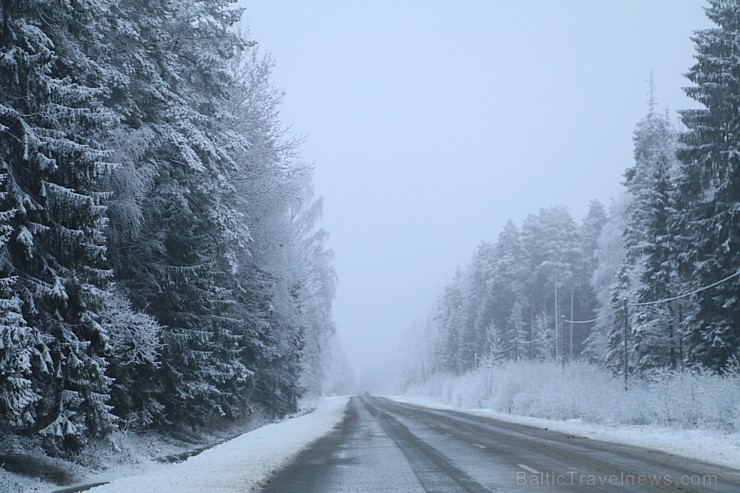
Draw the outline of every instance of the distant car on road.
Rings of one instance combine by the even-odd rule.
[[[370,392],[366,390],[364,393],[365,398],[366,397],[369,397],[370,396]]]

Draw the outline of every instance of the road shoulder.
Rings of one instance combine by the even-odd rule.
[[[672,429],[653,426],[611,426],[586,423],[579,420],[558,421],[549,419],[504,414],[484,409],[460,408],[439,404],[428,398],[423,397],[391,396],[392,400],[421,406],[433,409],[449,410],[500,421],[554,431],[586,439],[646,449],[727,468],[737,469],[740,462],[740,433],[725,434],[715,431],[703,430]]]
[[[133,491],[140,493],[230,493],[234,491],[249,491],[256,488],[274,472],[288,463],[306,446],[330,432],[343,418],[348,401],[346,397],[327,398],[314,412],[277,423],[266,425],[208,450],[181,463],[161,468],[148,474],[120,478],[108,484],[88,490],[94,493],[127,493]]]

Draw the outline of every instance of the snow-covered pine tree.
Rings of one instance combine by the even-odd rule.
[[[597,264],[591,278],[591,284],[595,298],[595,309],[594,318],[598,319],[594,324],[585,342],[584,353],[589,359],[606,365],[609,349],[609,335],[615,326],[622,327],[614,322],[612,299],[625,252],[624,245],[624,233],[626,222],[627,195],[623,194],[620,198],[613,201],[609,209],[609,219],[602,228],[595,254]]]
[[[94,192],[95,181],[106,172],[108,155],[91,137],[111,123],[111,115],[97,102],[105,90],[106,72],[87,55],[99,41],[95,19],[104,14],[106,3],[82,6],[70,1],[51,2],[28,0],[2,4],[3,25],[0,40],[0,140],[0,156],[7,178],[6,210],[14,209],[4,268],[5,279],[16,278],[14,285],[4,285],[18,297],[6,293],[5,300],[19,299],[26,324],[39,332],[35,352],[38,371],[33,371],[32,394],[44,394],[28,414],[36,418],[25,420],[29,430],[41,432],[55,448],[78,449],[88,436],[100,436],[108,432],[113,421],[107,401],[111,382],[105,375],[107,363],[104,357],[107,335],[100,323],[99,312],[109,295],[108,288],[111,273],[106,262],[104,194]]]
[[[602,231],[609,218],[604,206],[599,200],[593,200],[589,205],[589,210],[579,227],[579,239],[583,255],[583,261],[579,263],[575,275],[575,280],[573,306],[573,314],[568,309],[568,318],[572,320],[589,320],[595,318],[598,304],[595,291],[591,284],[592,277],[598,266],[597,252],[599,247],[599,239]],[[579,355],[586,349],[586,340],[591,333],[591,327],[586,324],[573,324],[572,328],[574,336],[574,352]],[[571,331],[571,324],[566,324],[566,330]]]
[[[531,345],[531,335],[525,319],[525,308],[523,304],[523,300],[519,297],[512,303],[509,316],[506,321],[506,329],[504,336],[508,345],[508,358],[517,361],[529,358]]]
[[[622,262],[616,275],[616,279],[610,294],[610,306],[612,315],[608,319],[610,323],[606,332],[606,336],[608,349],[605,356],[605,363],[614,373],[624,375],[625,369],[628,376],[635,372],[635,364],[638,360],[635,345],[633,341],[629,307],[625,312],[625,303],[630,288],[634,283],[630,278],[629,265]]]
[[[534,358],[542,361],[556,359],[557,351],[557,334],[552,317],[550,317],[543,311],[536,315],[534,319],[532,328],[533,338],[531,342]]]
[[[6,423],[13,428],[23,429],[34,426],[36,418],[36,405],[42,399],[38,386],[34,386],[32,376],[35,371],[41,373],[39,366],[45,364],[45,355],[40,350],[39,332],[28,326],[21,310],[22,304],[16,288],[17,276],[10,275],[12,267],[7,246],[13,232],[12,220],[16,212],[16,208],[8,208],[8,193],[5,189],[9,171],[8,164],[3,161],[0,179],[0,202],[1,206],[0,211],[0,422]]]
[[[490,290],[492,281],[494,257],[493,245],[482,241],[474,254],[471,264],[466,272],[467,281],[465,285],[467,289],[464,295],[463,320],[460,329],[460,357],[463,367],[463,371],[468,371],[474,368],[478,360],[485,354],[489,352],[486,342],[487,338],[487,328],[491,322],[486,311],[486,300],[490,295]]]
[[[331,340],[335,332],[335,327],[332,315],[332,305],[336,290],[336,276],[334,266],[334,252],[328,246],[328,233],[319,226],[323,200],[313,200],[311,187],[307,185],[303,188],[305,195],[298,203],[306,202],[309,206],[297,207],[298,214],[292,214],[297,233],[296,246],[299,253],[300,281],[297,285],[301,288],[297,293],[306,329],[305,336],[305,346],[302,352],[303,373],[302,384],[309,391],[320,394],[327,390],[325,386],[330,378],[328,365],[331,360]]]
[[[649,114],[637,124],[634,140],[634,165],[625,172],[625,183],[630,200],[624,237],[626,248],[624,260],[625,274],[631,284],[618,296],[632,303],[644,303],[670,298],[677,293],[677,252],[676,237],[672,227],[675,196],[675,175],[677,167],[676,151],[677,147],[676,136],[666,116],[654,113],[652,98]],[[631,339],[636,359],[634,365],[638,371],[665,367],[678,368],[681,358],[680,352],[682,335],[669,303],[635,306],[630,309]]]
[[[160,364],[161,342],[161,327],[151,316],[133,309],[130,302],[118,291],[114,291],[101,311],[101,324],[110,336],[108,357],[110,364],[107,374],[113,378],[110,403],[114,413],[120,420],[121,427],[128,430],[146,428],[156,424],[160,425],[163,409],[157,395],[162,388],[154,376]]]
[[[459,374],[463,371],[459,360],[460,346],[460,328],[462,324],[464,303],[463,296],[463,273],[458,269],[450,283],[445,287],[444,292],[438,304],[435,319],[438,324],[440,334],[434,356],[434,371]]]
[[[239,147],[247,145],[234,130],[226,104],[233,83],[227,65],[242,43],[230,29],[240,16],[225,0],[148,2],[129,0],[115,3],[108,20],[112,42],[127,49],[106,51],[106,61],[122,73],[105,102],[121,115],[121,125],[110,135],[111,146],[123,156],[123,165],[113,181],[118,194],[111,210],[113,229],[110,238],[113,264],[121,291],[132,301],[134,310],[144,310],[162,325],[163,362],[153,379],[146,370],[140,373],[143,382],[160,382],[161,389],[154,388],[166,409],[158,419],[173,423],[199,425],[215,418],[236,416],[242,412],[245,389],[252,374],[238,356],[242,350],[236,330],[238,323],[228,311],[238,295],[232,292],[229,252],[232,244],[246,241],[247,234],[239,223],[239,214],[224,198],[234,188],[229,180],[237,168],[233,157]]]
[[[524,316],[529,313],[525,292],[525,288],[528,276],[526,264],[526,255],[521,240],[519,230],[510,219],[505,225],[496,242],[493,255],[495,259],[490,291],[492,310],[492,319],[495,325],[501,332],[499,338],[505,344],[507,357],[516,360],[531,356],[531,347],[528,343],[531,339],[529,317]]]
[[[318,227],[322,211],[322,200],[314,199],[310,181],[310,170],[296,161],[298,141],[287,134],[279,118],[279,107],[284,93],[274,89],[270,80],[273,63],[269,57],[261,57],[256,47],[250,46],[232,62],[232,70],[236,84],[229,102],[235,117],[235,129],[250,143],[236,155],[238,170],[231,180],[235,185],[233,194],[228,197],[234,208],[242,212],[243,223],[249,234],[249,242],[243,245],[235,244],[230,255],[234,260],[235,291],[247,293],[243,303],[236,305],[236,316],[244,321],[242,344],[246,349],[244,362],[254,373],[251,398],[269,412],[280,415],[294,411],[299,396],[305,391],[322,393],[327,369],[329,341],[334,330],[330,309],[335,289],[333,254],[326,246],[327,233]]]
[[[588,271],[592,272],[597,268],[598,260],[596,253],[599,247],[599,239],[604,226],[608,222],[609,218],[607,211],[603,204],[597,200],[593,200],[589,205],[589,210],[579,229],[579,234],[582,251],[584,252],[585,258],[588,264]]]
[[[584,269],[583,264],[585,260],[579,238],[577,225],[565,206],[556,206],[549,208],[541,209],[537,216],[529,215],[522,226],[522,239],[529,268],[532,273],[529,284],[530,314],[545,313],[553,324],[553,331],[557,326],[556,347],[558,357],[570,357],[570,336],[566,337],[562,323],[563,317],[570,314],[573,303],[577,278],[576,274]]]
[[[681,230],[686,254],[683,260],[695,288],[708,285],[738,272],[740,268],[740,136],[740,123],[737,118],[740,108],[740,5],[737,0],[708,0],[707,15],[717,27],[698,31],[693,38],[696,50],[696,63],[686,75],[694,85],[686,88],[687,95],[701,104],[704,108],[681,111],[682,120],[687,129],[681,136],[683,146],[678,155],[684,165],[680,200],[685,217]],[[697,294],[695,298],[697,310],[690,314],[689,358],[692,363],[700,363],[717,370],[725,369],[734,358],[740,357],[740,277],[736,277],[720,286]]]

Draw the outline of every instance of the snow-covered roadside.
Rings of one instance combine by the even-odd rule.
[[[210,449],[181,463],[159,468],[144,474],[116,479],[111,483],[88,490],[95,493],[128,493],[134,491],[138,493],[154,492],[159,493],[210,493],[242,491],[247,492],[269,477],[271,473],[286,464],[302,449],[311,442],[328,433],[342,419],[348,398],[344,397],[327,398],[314,412],[277,423],[267,425]]]
[[[561,421],[504,414],[484,409],[458,408],[440,404],[430,398],[402,396],[392,396],[394,400],[436,409],[454,410],[478,416],[493,418],[508,422],[548,429],[592,439],[641,447],[662,451],[684,457],[737,469],[740,465],[740,433],[726,434],[710,430],[671,429],[657,426],[608,426],[585,423],[580,420]]]

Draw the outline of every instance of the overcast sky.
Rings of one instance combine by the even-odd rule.
[[[565,204],[579,222],[593,198],[607,202],[621,191],[622,172],[631,164],[633,127],[646,113],[649,72],[654,74],[658,107],[672,111],[693,106],[681,89],[689,82],[682,76],[693,63],[692,31],[709,26],[701,0],[495,0],[401,1],[240,0],[252,38],[275,59],[274,84],[287,91],[281,118],[306,139],[302,157],[315,165],[316,192],[325,198],[324,224],[335,252],[339,284],[334,314],[345,351],[359,373],[395,350],[399,334],[416,321],[420,324],[458,265],[466,266],[480,240],[493,241],[509,217],[519,224],[526,215],[556,204]]]

